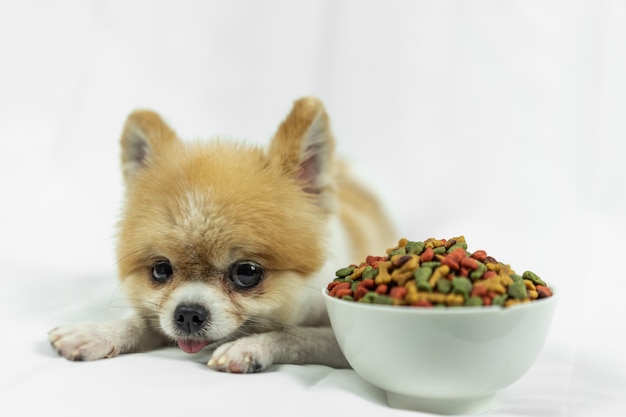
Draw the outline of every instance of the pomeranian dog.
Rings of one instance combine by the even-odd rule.
[[[297,100],[267,149],[218,139],[206,143],[182,141],[154,111],[136,111],[128,116],[121,139],[121,161],[126,189],[125,204],[119,227],[118,245],[119,279],[134,313],[126,318],[99,323],[87,322],[64,325],[49,331],[49,341],[62,357],[72,360],[94,360],[134,352],[143,352],[176,343],[185,352],[213,351],[207,366],[220,371],[240,373],[259,372],[274,364],[320,364],[336,367],[348,367],[330,327],[321,290],[333,278],[335,269],[380,252],[393,245],[393,232],[378,200],[348,174],[346,167],[334,158],[334,141],[325,109],[318,99],[307,97]]]

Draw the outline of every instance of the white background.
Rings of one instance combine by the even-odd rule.
[[[122,198],[118,140],[126,114],[138,107],[157,109],[182,138],[229,137],[265,144],[297,97],[313,94],[325,101],[342,156],[356,163],[364,179],[383,195],[402,236],[418,240],[464,235],[472,248],[485,250],[518,270],[532,269],[559,289],[561,296],[552,331],[538,362],[522,380],[500,393],[493,415],[606,416],[626,413],[626,359],[621,338],[626,314],[624,252],[626,197],[626,3],[619,1],[222,1],[0,1],[0,304],[0,415],[33,415],[53,410],[66,415],[101,415],[131,406],[156,415],[229,408],[230,413],[293,415],[305,409],[322,415],[347,411],[389,413],[381,393],[350,372],[316,367],[280,366],[267,375],[237,378],[211,372],[175,352],[136,355],[90,364],[71,364],[56,357],[47,346],[45,331],[62,321],[110,317],[115,291],[114,229]],[[179,383],[193,400],[177,402],[171,396]]]

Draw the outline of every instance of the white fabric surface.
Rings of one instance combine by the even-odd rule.
[[[185,139],[221,135],[265,143],[297,97],[314,93],[326,103],[338,141],[338,151],[356,163],[365,178],[385,195],[402,236],[417,239],[464,234],[472,247],[485,249],[517,270],[531,269],[555,285],[562,294],[549,338],[535,365],[522,379],[499,393],[492,416],[617,416],[626,414],[626,358],[622,342],[626,312],[622,241],[626,233],[626,176],[623,163],[626,153],[626,3],[619,1],[477,1],[473,2],[367,1],[20,1],[0,0],[0,249],[2,271],[0,293],[0,416],[221,415],[420,415],[387,407],[383,393],[348,370],[335,370],[321,366],[274,366],[267,374],[227,375],[207,370],[203,353],[191,357],[174,349],[87,363],[74,363],[58,358],[46,342],[46,330],[63,322],[91,319],[104,320],[123,313],[116,305],[114,230],[122,194],[117,142],[125,116],[139,106],[158,110]]]

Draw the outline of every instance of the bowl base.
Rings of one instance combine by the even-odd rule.
[[[468,398],[433,398],[415,397],[398,394],[387,391],[386,394],[388,404],[394,408],[448,415],[459,414],[479,414],[488,411],[494,404],[495,393],[484,396]]]

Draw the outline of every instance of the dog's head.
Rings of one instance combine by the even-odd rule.
[[[224,341],[244,332],[270,330],[296,321],[307,293],[319,289],[306,287],[306,282],[325,262],[325,233],[328,214],[333,210],[332,161],[334,143],[323,106],[315,98],[305,98],[295,102],[293,109],[280,126],[267,151],[257,147],[218,140],[206,143],[183,143],[156,113],[139,110],[128,117],[121,140],[123,173],[126,185],[126,202],[120,223],[118,248],[119,272],[123,288],[140,315],[148,318],[187,352],[196,352],[209,343]]]

